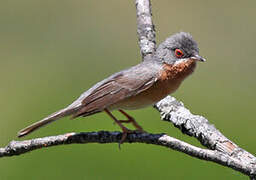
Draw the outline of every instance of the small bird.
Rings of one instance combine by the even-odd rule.
[[[195,69],[197,61],[205,62],[205,59],[199,55],[199,49],[196,42],[189,33],[181,32],[171,36],[159,45],[155,53],[149,58],[137,65],[114,74],[96,84],[88,90],[81,94],[80,97],[67,107],[58,111],[39,121],[23,129],[18,133],[18,137],[24,136],[45,125],[63,117],[68,116],[72,118],[83,116],[83,117],[104,111],[113,119],[115,123],[119,125],[123,133],[120,144],[124,141],[128,133],[133,132],[125,127],[122,123],[131,123],[139,131],[143,131],[142,127],[129,115],[123,110],[129,110],[142,108],[156,103],[168,95],[176,91],[184,79],[190,75]],[[128,120],[117,120],[110,111],[117,110],[125,116]]]

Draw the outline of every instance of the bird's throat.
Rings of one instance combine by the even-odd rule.
[[[180,79],[181,81],[191,74],[192,74],[196,66],[196,61],[192,59],[189,59],[185,61],[182,61],[178,63],[172,65],[168,64],[165,63],[163,67],[163,71],[164,70],[161,75],[161,79],[164,80],[169,80]]]

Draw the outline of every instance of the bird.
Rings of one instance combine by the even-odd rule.
[[[193,73],[196,67],[198,60],[202,62],[206,61],[203,57],[199,55],[199,49],[197,43],[188,32],[179,32],[169,37],[157,47],[157,48],[150,58],[146,58],[144,61],[134,66],[116,73],[99,82],[83,93],[72,103],[66,107],[25,128],[18,132],[18,137],[22,137],[36,130],[41,127],[64,117],[69,116],[73,119],[79,117],[86,117],[101,112],[106,112],[122,130],[122,136],[119,144],[123,143],[129,133],[136,131],[144,132],[143,128],[135,121],[135,119],[123,110],[131,110],[138,109],[153,105],[178,89],[184,79]],[[113,110],[117,110],[125,116],[128,120],[118,120],[112,113]],[[131,130],[125,127],[124,123],[130,123],[134,126],[136,130]]]

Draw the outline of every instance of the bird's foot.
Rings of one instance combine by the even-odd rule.
[[[145,131],[144,131],[142,127],[135,121],[136,120],[124,111],[122,110],[118,110],[128,119],[126,120],[119,120],[120,123],[132,123],[132,124],[136,129],[137,131],[142,132],[147,132]]]

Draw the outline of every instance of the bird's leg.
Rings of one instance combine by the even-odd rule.
[[[116,122],[114,123],[117,123],[122,130],[123,134],[121,139],[119,143],[119,147],[120,149],[120,144],[122,144],[126,138],[128,133],[132,133],[132,131],[125,127],[120,121],[115,118],[111,112],[107,109],[103,110]]]
[[[119,108],[119,112],[121,112],[126,118],[127,116],[127,120],[119,120],[120,123],[132,123],[133,125],[136,129],[137,130],[140,132],[145,132],[141,126],[136,122],[134,118],[129,115],[124,111],[120,109]]]

